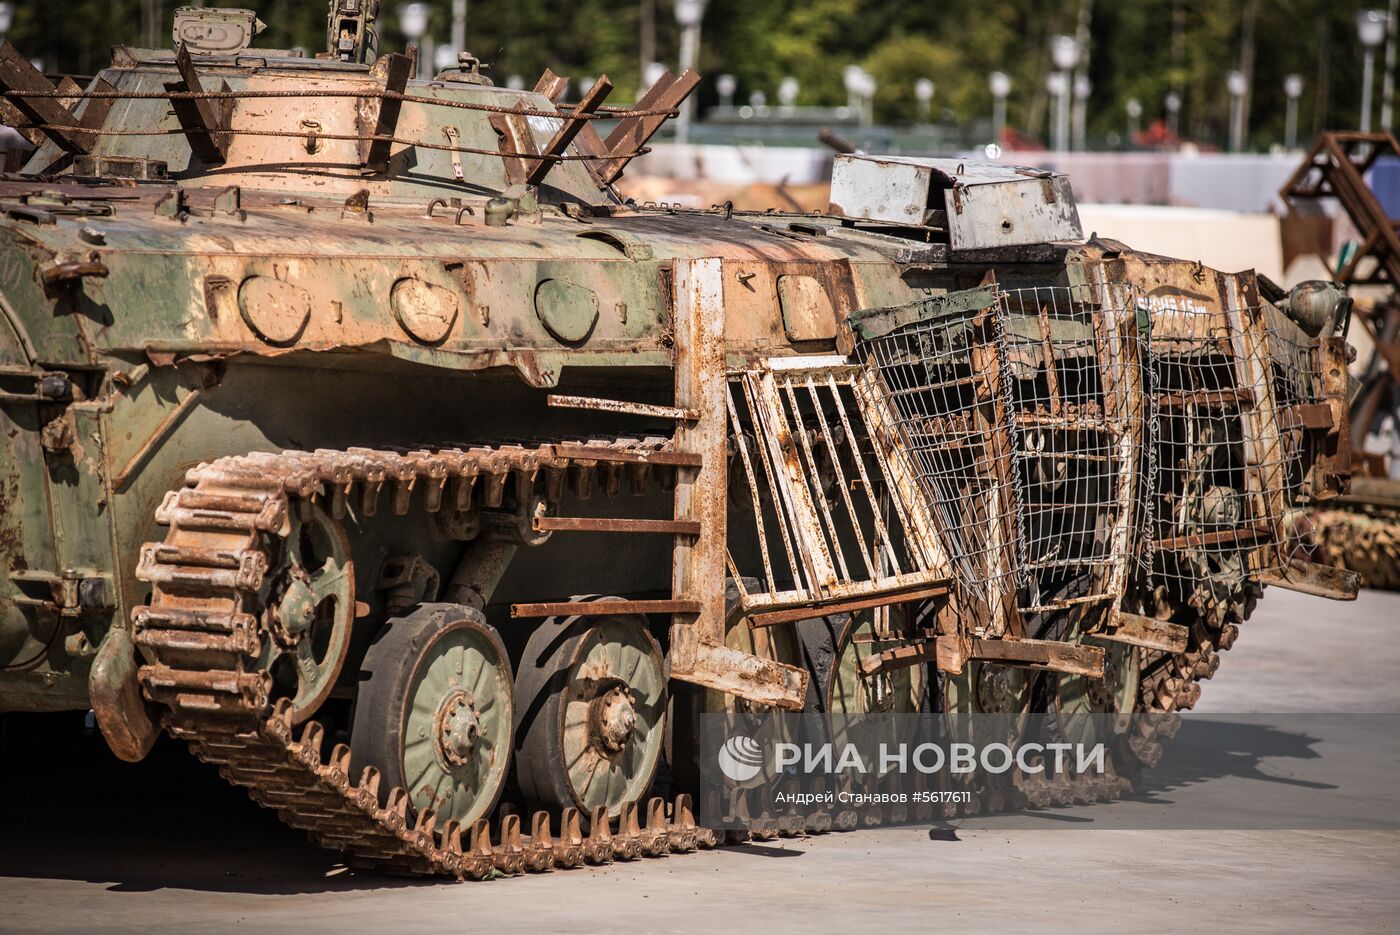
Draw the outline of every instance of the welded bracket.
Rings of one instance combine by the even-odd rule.
[[[563,121],[540,155],[541,157],[529,171],[525,180],[526,185],[539,186],[565,153],[578,134],[588,122],[588,116],[595,112],[612,90],[612,84],[606,76],[600,76],[577,106],[563,115]]]
[[[602,184],[610,184],[620,177],[625,167],[668,119],[666,112],[677,109],[699,84],[700,75],[693,70],[688,70],[678,78],[667,70],[637,102],[635,110],[658,112],[650,116],[629,116],[622,119],[601,145],[609,158],[597,167]]]
[[[1086,634],[1090,638],[1122,643],[1174,654],[1186,651],[1189,639],[1189,629],[1182,625],[1115,609],[1109,616],[1104,629]]]
[[[1334,600],[1350,601],[1357,598],[1361,582],[1359,573],[1331,566],[1317,564],[1298,559],[1292,559],[1280,568],[1267,570],[1260,575],[1260,580],[1267,585]]]
[[[100,120],[111,106],[112,99],[92,99],[85,111],[86,121],[79,118],[58,97],[44,96],[29,97],[15,96],[2,98],[6,105],[0,112],[8,122],[17,114],[21,118],[16,127],[32,142],[37,143],[36,132],[42,133],[69,154],[88,154],[96,137],[78,132],[80,128],[96,126],[90,120]],[[0,46],[0,91],[49,95],[60,90],[37,69],[9,41]],[[25,123],[42,129],[25,133]],[[111,86],[102,81],[99,90],[111,90]],[[94,104],[100,104],[100,109],[94,109]]]
[[[205,164],[222,164],[226,160],[234,101],[228,97],[215,99],[197,97],[193,98],[172,98],[170,103],[195,155]],[[202,94],[206,93],[185,43],[181,43],[176,52],[175,65],[181,77],[179,81],[164,83],[167,92]],[[220,81],[218,91],[226,93],[230,90],[226,82]]]
[[[895,648],[866,658],[860,663],[860,673],[866,677],[932,661],[943,671],[960,672],[969,660],[982,660],[1012,667],[1064,673],[1099,678],[1103,676],[1103,652],[1102,648],[1066,642],[1029,639],[965,639],[957,634],[938,636],[931,640]]]
[[[699,412],[697,421],[680,423],[675,434],[675,449],[700,455],[700,466],[679,472],[674,497],[674,519],[699,523],[699,535],[676,535],[673,548],[673,599],[697,602],[698,612],[672,615],[669,668],[673,677],[761,704],[800,710],[806,697],[807,673],[802,669],[727,648],[724,644],[727,511],[727,386],[724,348],[725,316],[721,259],[676,260],[673,276],[675,407]]]
[[[382,69],[385,76],[385,96],[381,98],[372,138],[363,142],[362,157],[364,173],[370,175],[382,174],[388,171],[394,136],[402,107],[401,96],[404,92],[415,65],[415,58],[395,53],[381,57],[375,66],[376,71]]]

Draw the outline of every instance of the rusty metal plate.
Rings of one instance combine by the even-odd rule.
[[[792,341],[834,340],[836,333],[836,318],[832,300],[824,285],[815,277],[803,275],[780,275],[777,281],[777,291],[786,335]]]

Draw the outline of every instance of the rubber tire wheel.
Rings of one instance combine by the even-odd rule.
[[[815,617],[800,621],[795,624],[805,666],[809,674],[809,688],[807,710],[829,715],[832,683],[840,650],[844,641],[849,638],[849,632],[856,624],[856,618],[850,613],[838,613],[822,617]],[[920,710],[925,712],[934,710],[933,703],[936,692],[936,668],[930,665],[925,667],[920,696]]]
[[[561,736],[554,726],[562,724],[568,677],[579,645],[588,635],[596,619],[589,616],[550,617],[532,632],[520,661],[515,690],[515,778],[521,793],[532,807],[554,810],[571,807],[578,808],[585,826],[591,816],[575,799],[569,783]],[[658,754],[641,793],[644,797],[664,756]],[[642,629],[662,659],[663,679],[666,675],[665,658],[649,631]],[[664,754],[665,724],[661,728]],[[665,718],[668,706],[663,704],[662,711]]]
[[[668,716],[666,754],[673,784],[672,792],[687,792],[698,798],[702,766],[699,761],[699,739],[704,714],[711,713],[706,710],[706,690],[692,683],[677,680],[670,683],[671,704]],[[816,678],[809,678],[807,693],[804,700],[803,712],[821,711],[818,700]],[[739,588],[734,579],[729,577],[726,581],[725,602],[727,616],[739,602]],[[757,578],[745,577],[741,579],[745,592],[752,593],[761,590],[762,584]],[[804,665],[806,654],[799,638],[798,652],[803,658],[791,660],[794,664]]]
[[[507,675],[511,679],[509,657],[497,632],[477,609],[460,604],[421,604],[404,616],[389,620],[365,655],[352,720],[352,777],[358,777],[367,765],[380,770],[380,804],[385,803],[389,791],[397,787],[409,791],[403,765],[403,740],[408,714],[406,702],[420,663],[437,639],[460,623],[471,622],[488,634]],[[510,772],[508,763],[484,807],[479,802],[474,809],[478,817],[487,817],[495,808]],[[513,737],[509,737],[503,748],[509,754],[513,747]],[[513,699],[508,692],[502,703],[513,704]]]

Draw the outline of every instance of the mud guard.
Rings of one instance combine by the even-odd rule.
[[[95,720],[113,753],[120,759],[129,762],[140,762],[149,753],[160,733],[160,728],[151,707],[142,696],[138,680],[139,667],[131,637],[124,627],[114,626],[108,632],[100,644],[89,675],[90,698]]]

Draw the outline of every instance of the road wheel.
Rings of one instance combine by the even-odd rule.
[[[398,786],[408,791],[415,809],[433,808],[441,822],[451,819],[465,825],[487,815],[494,806],[504,784],[510,757],[513,723],[512,677],[509,662],[498,634],[476,609],[456,604],[422,604],[405,616],[390,620],[366,655],[355,707],[352,736],[353,768],[356,774],[366,765],[380,769],[385,790]]]
[[[273,699],[290,699],[293,721],[298,724],[312,716],[330,694],[341,671],[350,641],[355,609],[354,591],[355,577],[349,542],[343,527],[318,505],[302,502],[292,516],[289,534],[276,545],[280,559],[269,579],[267,620],[272,639],[264,641],[258,666],[273,675]]]
[[[768,723],[777,709],[751,702],[733,695],[678,680],[670,685],[667,758],[673,782],[678,790],[700,794],[700,736],[704,726],[703,716],[709,714],[730,715],[739,728],[754,733],[764,729],[774,730]],[[792,623],[768,627],[755,627],[739,611],[741,591],[752,593],[761,589],[760,581],[753,578],[730,579],[726,583],[726,647],[788,665],[803,666],[803,660],[799,641]],[[816,706],[813,684],[810,680],[804,710],[812,711]],[[794,739],[780,720],[777,736],[785,740]],[[750,784],[757,787],[772,777],[761,772]]]
[[[929,686],[925,666],[909,666],[867,677],[861,674],[860,665],[866,658],[909,643],[903,632],[907,621],[907,609],[900,605],[852,615],[843,613],[801,621],[796,627],[815,689],[815,701],[823,713],[848,715],[917,713],[926,710]],[[891,639],[877,634],[875,615],[879,613],[891,614]]]
[[[648,631],[645,618],[633,615],[550,618],[533,632],[525,648],[516,689],[517,729],[516,777],[525,799],[547,808],[577,807],[587,816],[597,806],[606,806],[610,816],[618,816],[624,803],[644,796],[655,774],[664,741],[666,706],[666,674],[659,645]]]

